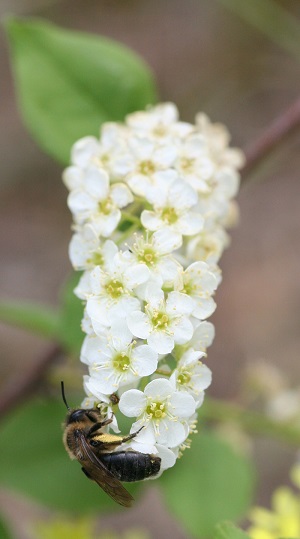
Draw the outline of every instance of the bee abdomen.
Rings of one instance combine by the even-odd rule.
[[[100,459],[106,467],[119,481],[132,482],[142,480],[155,475],[160,471],[161,460],[157,455],[145,454],[133,451],[118,451],[120,452],[106,453],[102,453]]]

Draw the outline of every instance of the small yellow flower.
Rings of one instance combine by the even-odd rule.
[[[248,531],[252,539],[269,539],[288,538],[296,538],[300,536],[300,493],[294,493],[289,487],[280,487],[273,493],[271,504],[271,510],[259,507],[254,507],[251,511],[249,517],[252,523]],[[300,489],[300,465],[296,465],[291,471],[291,479],[296,486]]]

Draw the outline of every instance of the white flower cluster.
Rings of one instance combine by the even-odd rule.
[[[229,135],[224,126],[211,123],[204,114],[197,114],[195,125],[178,120],[178,112],[174,104],[168,103],[128,115],[124,124],[107,123],[102,126],[100,139],[86,137],[76,142],[72,149],[71,164],[64,172],[64,181],[69,190],[68,204],[74,219],[74,234],[70,244],[70,258],[75,269],[84,272],[74,293],[86,303],[82,326],[86,336],[81,353],[81,361],[88,365],[89,375],[84,376],[84,385],[87,396],[83,406],[100,405],[109,416],[113,411],[135,419],[130,432],[143,428],[130,442],[130,447],[141,452],[159,454],[162,459],[162,470],[172,466],[196,426],[196,411],[202,404],[205,390],[211,383],[211,371],[202,361],[214,336],[214,327],[207,319],[214,311],[216,306],[213,296],[222,276],[217,264],[229,239],[224,229],[231,224],[236,213],[233,200],[239,186],[238,168],[243,164],[242,152],[228,147]],[[118,432],[115,414],[111,427]]]

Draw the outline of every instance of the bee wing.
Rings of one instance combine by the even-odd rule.
[[[134,499],[128,491],[123,486],[119,480],[113,476],[113,475],[97,457],[92,450],[83,434],[81,434],[79,440],[83,457],[81,461],[83,465],[83,470],[86,474],[89,477],[93,480],[114,500],[121,505],[126,507],[130,507]]]

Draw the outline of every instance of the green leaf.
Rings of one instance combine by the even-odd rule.
[[[80,276],[78,272],[72,274],[66,283],[62,291],[61,306],[60,310],[54,310],[49,307],[36,304],[23,304],[15,302],[0,302],[0,321],[32,332],[42,337],[54,339],[66,350],[74,356],[78,356],[83,341],[84,335],[81,329],[81,322],[83,315],[83,303],[74,294],[74,288],[78,283]]]
[[[166,504],[187,531],[195,537],[203,539],[211,534],[215,525],[225,519],[235,520],[245,513],[251,503],[254,481],[254,474],[252,466],[247,459],[234,452],[232,448],[212,434],[203,431],[201,434],[193,437],[191,449],[187,450],[174,468],[165,472],[161,479],[161,484],[165,497]]]
[[[148,67],[134,52],[122,45],[105,38],[62,29],[44,21],[39,20],[8,18],[6,26],[11,48],[17,95],[26,126],[43,150],[66,165],[69,161],[70,149],[75,140],[87,135],[98,135],[100,125],[106,121],[122,121],[125,115],[133,111],[141,109],[156,101],[156,92],[153,77]]]
[[[65,407],[63,402],[34,400],[8,417],[1,425],[0,431],[1,447],[0,472],[1,485],[16,490],[49,506],[61,510],[70,510],[77,514],[92,510],[105,511],[112,508],[116,509],[120,507],[112,500],[93,482],[87,479],[80,469],[80,464],[70,460],[63,446],[61,425],[65,415]],[[138,490],[139,485],[128,486],[129,491],[135,494]]]
[[[216,526],[215,531],[214,529],[213,539],[250,539],[250,536],[230,522],[222,522]]]
[[[241,0],[218,0],[225,6],[237,14],[248,23],[270,38],[274,42],[299,60],[300,50],[300,24],[296,18],[278,3],[271,0],[254,0],[241,2]]]
[[[78,356],[83,342],[84,334],[81,329],[81,322],[83,315],[83,303],[74,293],[74,289],[77,285],[81,275],[77,273],[72,274],[65,284],[62,291],[62,302],[59,335],[59,340],[63,347],[74,356]]]
[[[4,522],[2,518],[0,518],[0,538],[3,539],[12,539],[12,536],[7,527],[5,522]]]
[[[57,336],[59,325],[59,315],[54,309],[41,305],[28,303],[6,302],[0,302],[0,321],[32,332],[38,335],[48,338],[53,338]]]

